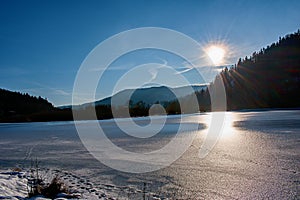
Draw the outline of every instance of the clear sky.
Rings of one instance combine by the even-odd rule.
[[[180,1],[159,0],[137,1],[75,1],[74,0],[28,1],[0,0],[0,87],[16,91],[27,92],[33,95],[39,95],[46,98],[55,105],[71,104],[71,96],[74,80],[78,69],[86,56],[97,44],[111,36],[125,30],[141,27],[161,27],[173,29],[188,35],[202,44],[222,42],[226,44],[229,50],[227,53],[226,64],[234,64],[239,57],[243,57],[273,42],[277,41],[279,37],[295,31],[300,28],[300,0],[263,0],[259,1],[249,0],[224,0],[216,1],[212,0]],[[149,58],[149,54],[145,54],[122,60],[116,61],[116,65],[129,68]],[[157,63],[176,63],[176,58],[159,53],[155,57]],[[109,86],[115,78],[119,76],[122,70],[112,70],[101,84]],[[109,95],[109,89],[105,91],[100,91],[98,95],[99,98]],[[186,75],[191,77],[192,82],[196,83],[192,71],[187,71]]]

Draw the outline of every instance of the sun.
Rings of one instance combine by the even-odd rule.
[[[214,45],[209,46],[206,50],[206,53],[211,61],[212,61],[213,64],[217,66],[218,65],[222,64],[224,60],[225,53],[225,49],[223,47]]]

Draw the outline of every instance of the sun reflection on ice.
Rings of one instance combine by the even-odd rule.
[[[234,123],[236,116],[234,113],[230,112],[226,112],[225,115],[225,119],[223,123],[222,134],[221,133],[221,138],[230,138],[234,136],[235,130],[233,123]]]

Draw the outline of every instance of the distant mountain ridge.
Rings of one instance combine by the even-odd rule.
[[[154,87],[147,88],[133,89],[127,89],[120,92],[119,92],[111,97],[106,98],[102,100],[98,101],[95,102],[95,105],[109,105],[111,100],[111,98],[115,98],[117,105],[119,105],[123,103],[123,101],[118,101],[123,99],[124,98],[129,97],[132,92],[132,95],[130,99],[132,102],[134,104],[138,102],[142,101],[146,104],[153,104],[157,102],[163,102],[175,100],[178,98],[184,97],[193,93],[193,92],[197,92],[203,90],[201,89],[206,89],[206,86],[199,86],[193,85],[195,86],[184,86],[180,87],[172,88],[166,86]],[[176,94],[177,96],[174,95]]]
[[[200,92],[203,88],[204,91],[207,87],[206,85],[193,85],[189,86],[185,86],[173,88],[165,86],[158,86],[146,88],[130,89],[126,89],[119,92],[111,96],[94,102],[87,103],[80,105],[74,107],[85,107],[93,105],[97,106],[104,105],[111,105],[111,101],[113,97],[114,106],[122,106],[128,104],[124,99],[130,99],[131,103],[135,104],[139,102],[143,102],[147,105],[154,104],[158,102],[162,103],[163,102],[169,102],[192,94],[196,92]],[[64,106],[59,108],[69,108],[72,106]]]

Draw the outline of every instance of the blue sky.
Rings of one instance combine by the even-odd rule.
[[[45,97],[55,105],[71,104],[73,83],[78,69],[85,58],[92,49],[102,41],[113,35],[126,30],[142,27],[163,27],[179,31],[191,37],[203,45],[221,42],[226,44],[230,50],[227,55],[225,64],[234,64],[239,57],[243,57],[273,42],[278,41],[278,37],[295,31],[300,28],[300,0],[269,0],[253,1],[241,0],[215,1],[211,0],[181,1],[156,0],[152,1],[63,1],[25,1],[1,0],[0,5],[0,87],[28,93]],[[148,52],[115,61],[116,70],[111,70],[101,82],[102,89],[96,97],[100,98],[109,95],[111,88],[118,76],[135,65],[147,61],[162,63],[166,62],[170,65],[175,65],[184,70],[184,66],[176,57],[159,52]],[[198,83],[194,73],[190,70],[184,74],[190,78],[192,83]],[[217,68],[211,67],[212,72],[217,72]],[[212,63],[202,63],[207,66]]]

